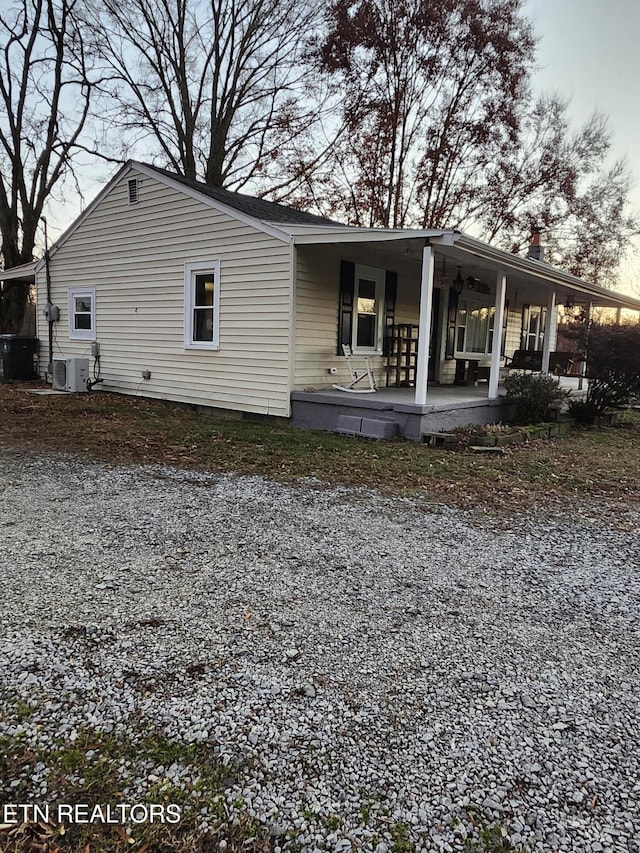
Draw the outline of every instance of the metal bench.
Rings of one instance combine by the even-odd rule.
[[[516,350],[511,358],[505,358],[505,366],[508,371],[514,370],[518,370],[534,372],[542,372],[542,351]]]
[[[550,353],[549,362],[549,372],[558,375],[578,375],[581,362],[585,359],[581,353],[565,351],[555,351]],[[505,367],[507,371],[518,370],[534,372],[542,372],[542,351],[516,350],[511,358],[506,358]]]

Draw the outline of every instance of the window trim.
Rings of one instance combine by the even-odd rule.
[[[68,309],[69,313],[68,324],[68,336],[70,340],[87,341],[96,341],[96,291],[95,287],[74,287],[69,289],[68,294]],[[86,298],[88,296],[91,300],[90,320],[91,324],[90,329],[75,329],[75,318],[76,314],[75,305],[75,300],[79,298]]]
[[[220,297],[220,260],[202,260],[185,263],[184,284],[185,291],[184,336],[184,348],[191,350],[219,350],[219,319]],[[193,337],[194,329],[195,289],[196,274],[213,273],[214,279],[213,308],[213,341],[195,341]]]
[[[371,355],[382,355],[384,340],[384,321],[386,273],[384,269],[356,264],[355,268],[352,319],[352,330],[351,349],[354,354]],[[358,322],[358,299],[360,279],[375,280],[376,322],[376,345],[372,347],[357,346]]]

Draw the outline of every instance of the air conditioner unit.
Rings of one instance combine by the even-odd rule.
[[[65,359],[54,359],[52,375],[53,381],[53,389],[58,390],[72,392],[84,392],[88,391],[87,383],[90,377],[89,368],[89,360],[84,358],[69,358]]]

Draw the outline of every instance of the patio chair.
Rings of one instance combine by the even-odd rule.
[[[364,369],[356,368],[353,363],[353,354],[350,346],[342,344],[342,348],[347,364],[351,378],[351,382],[346,385],[334,384],[332,388],[349,393],[371,393],[377,391],[373,371],[369,357],[364,357]],[[369,388],[355,388],[365,378],[368,382]]]

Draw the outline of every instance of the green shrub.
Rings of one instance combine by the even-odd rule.
[[[591,325],[586,336],[587,372],[589,383],[586,400],[593,414],[600,414],[608,409],[628,404],[630,400],[640,395],[640,325],[631,326],[613,325]]]
[[[592,424],[599,413],[594,404],[586,399],[581,400],[573,400],[569,402],[568,412],[570,416],[574,418],[579,424],[584,425]]]
[[[504,385],[507,398],[516,399],[516,408],[513,421],[518,424],[529,424],[538,423],[546,419],[548,408],[558,406],[569,396],[569,392],[561,388],[558,380],[548,375],[532,374],[512,374],[505,379]]]

